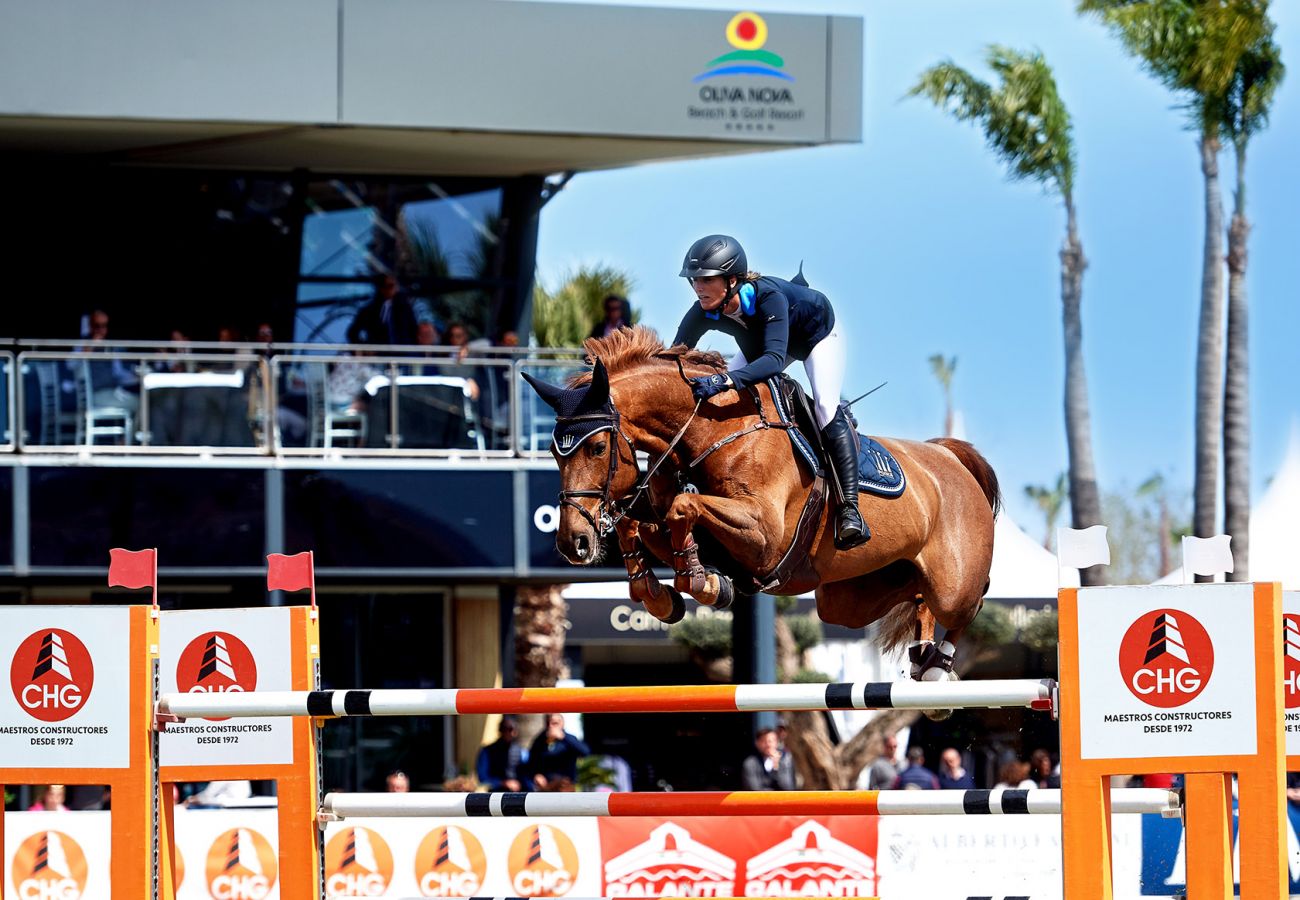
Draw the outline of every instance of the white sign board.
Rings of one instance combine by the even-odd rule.
[[[1256,732],[1254,588],[1249,584],[1082,588],[1078,595],[1081,743],[1082,757],[1089,759],[1134,759],[1171,756],[1250,755],[1257,750]]]
[[[7,768],[127,768],[130,763],[130,610],[126,607],[97,607],[11,606],[0,611],[0,659],[8,668],[9,686],[0,690],[0,766]]]
[[[160,692],[216,692],[283,691],[292,690],[291,626],[290,609],[280,608],[164,611],[161,619]],[[160,737],[160,763],[165,766],[242,765],[276,765],[293,763],[292,718],[237,718],[233,719],[194,719],[168,725]]]

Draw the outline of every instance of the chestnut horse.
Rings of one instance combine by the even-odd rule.
[[[749,392],[729,392],[697,405],[683,377],[726,370],[721,354],[664,346],[653,330],[636,326],[584,343],[595,369],[562,387],[524,376],[558,415],[552,451],[560,467],[562,486],[557,548],[571,563],[590,565],[602,556],[602,537],[614,531],[629,574],[631,595],[659,619],[671,623],[684,615],[683,592],[705,605],[729,606],[733,595],[732,577],[745,577],[750,590],[772,574],[794,541],[808,494],[822,482],[796,461],[787,432],[764,423],[777,419],[769,386],[757,386],[760,406]],[[891,650],[912,639],[912,676],[932,680],[949,679],[955,645],[980,608],[988,585],[999,490],[994,470],[969,442],[940,438],[926,442],[880,439],[902,467],[908,483],[904,494],[888,498],[862,492],[859,508],[874,533],[869,542],[845,552],[835,549],[830,514],[804,526],[815,530],[804,567],[771,592],[793,594],[815,588],[820,619],[856,629],[885,618],[878,635],[881,646]],[[675,577],[672,588],[658,581],[647,554],[673,566]],[[635,454],[639,450],[650,456],[651,470],[643,477]],[[934,646],[935,621],[946,628],[944,642]]]

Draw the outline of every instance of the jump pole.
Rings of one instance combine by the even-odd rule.
[[[1185,819],[1188,900],[1231,900],[1233,895],[1230,800],[1230,775],[1237,774],[1241,897],[1245,900],[1276,900],[1289,894],[1285,857],[1285,757],[1282,688],[1282,609],[1280,585],[1270,583],[1064,589],[1059,594],[1060,630],[1062,821],[1064,892],[1065,900],[1112,900],[1111,796],[1107,788],[1110,775],[1186,774]]]

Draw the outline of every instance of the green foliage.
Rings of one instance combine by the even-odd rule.
[[[1068,476],[1063,471],[1052,488],[1040,485],[1026,485],[1024,489],[1026,497],[1034,501],[1044,515],[1047,536],[1043,546],[1051,550],[1055,535],[1055,524],[1068,498]]]
[[[1269,0],[1079,0],[1078,9],[1099,19],[1151,75],[1183,99],[1193,125],[1203,132],[1227,138],[1242,145],[1252,134],[1266,126],[1269,106],[1285,72],[1278,47],[1273,40],[1274,24],[1268,16]]]
[[[806,615],[788,615],[784,616],[785,621],[789,628],[799,653],[802,653],[820,644],[823,640],[822,624],[814,612]]]
[[[957,362],[957,356],[945,357],[941,354],[932,354],[928,359],[932,373],[942,386],[945,396],[949,396]]]
[[[1027,623],[1020,633],[1020,641],[1034,651],[1040,653],[1055,652],[1058,642],[1058,616],[1055,610],[1043,610],[1031,615]]]
[[[610,266],[598,265],[590,267],[584,266],[567,276],[556,290],[550,291],[538,280],[534,292],[533,329],[538,345],[545,347],[578,347],[587,338],[594,326],[604,318],[603,303],[606,296],[613,293],[627,298],[633,286],[633,280],[629,274]],[[639,314],[633,309],[632,318],[634,323],[639,320]]]
[[[949,60],[925,69],[907,96],[923,96],[961,121],[973,121],[982,127],[988,145],[1006,165],[1011,178],[1053,186],[1071,204],[1075,162],[1070,116],[1057,88],[1051,68],[1039,52],[1028,53],[993,44],[986,51],[986,62],[1000,81],[995,88]]]
[[[1016,627],[1012,621],[1009,609],[1001,604],[986,602],[965,633],[966,637],[987,648],[992,648],[1011,643],[1016,639]]]
[[[579,791],[591,791],[598,787],[615,787],[615,781],[613,769],[599,765],[602,757],[596,756],[587,756],[579,759],[577,763],[577,786]]]
[[[780,595],[774,597],[776,611],[778,615],[785,615],[794,612],[798,604],[798,597],[794,596]]]
[[[1177,513],[1171,511],[1168,520],[1161,516],[1161,504],[1170,502],[1161,494],[1140,489],[1131,500],[1124,491],[1103,496],[1103,519],[1108,525],[1112,558],[1108,574],[1113,584],[1147,584],[1167,573],[1160,571],[1160,541],[1177,542],[1183,533],[1190,533],[1190,516],[1186,515],[1187,498],[1179,498]],[[1168,521],[1168,531],[1161,521]]]
[[[810,669],[801,669],[791,678],[791,683],[800,684],[811,684],[830,683],[833,679],[825,673]]]
[[[707,658],[716,659],[731,655],[731,624],[729,618],[721,616],[691,616],[671,626],[669,630],[670,637],[678,643]]]

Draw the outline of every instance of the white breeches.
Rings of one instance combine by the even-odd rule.
[[[845,369],[845,346],[837,324],[828,335],[815,345],[804,365],[808,380],[811,387],[814,410],[819,428],[824,428],[834,417],[840,403]],[[727,369],[734,370],[746,365],[747,361],[743,354],[737,353],[731,361]]]

